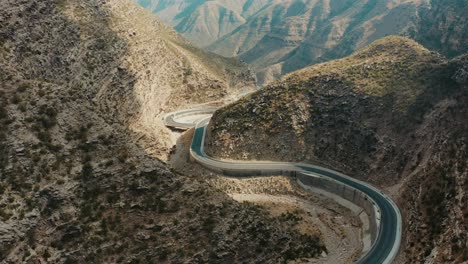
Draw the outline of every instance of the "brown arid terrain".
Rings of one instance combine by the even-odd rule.
[[[170,28],[156,20],[151,14],[136,7],[122,4],[118,1],[107,8],[116,15],[105,14],[91,18],[84,10],[88,5],[75,9],[64,2],[60,3],[61,12],[65,13],[70,21],[74,23],[69,32],[55,32],[54,24],[37,24],[38,32],[29,33],[21,18],[17,19],[4,8],[2,27],[2,42],[8,41],[9,37],[17,37],[17,31],[23,30],[25,35],[18,49],[10,51],[16,43],[4,44],[3,53],[6,57],[12,51],[15,59],[21,60],[29,74],[42,74],[52,78],[56,77],[79,92],[85,89],[88,93],[87,97],[95,103],[104,113],[125,123],[134,131],[141,133],[141,140],[147,142],[146,147],[160,158],[164,158],[166,150],[173,145],[161,121],[161,113],[177,108],[208,101],[215,101],[236,93],[241,89],[247,89],[255,87],[254,79],[243,64],[233,59],[226,59],[194,48]],[[49,41],[38,43],[42,34],[49,34],[43,37],[55,38],[56,43]],[[45,23],[48,19],[37,14],[34,18]],[[63,49],[70,53],[60,57],[57,53]],[[22,15],[23,10],[19,7],[12,11]],[[51,73],[49,63],[59,69]],[[31,11],[36,11],[35,3],[31,3]],[[43,56],[51,61],[40,61]],[[121,86],[121,89],[108,89],[116,86]],[[79,57],[86,61],[76,62]],[[9,1],[2,5],[11,5]]]
[[[468,193],[468,122],[468,55],[449,60],[434,52],[429,51],[413,41],[400,37],[388,37],[378,41],[346,58],[314,66],[293,73],[249,96],[216,112],[208,129],[207,154],[224,159],[303,161],[326,166],[367,181],[385,189],[398,203],[402,210],[404,221],[403,243],[399,261],[405,263],[460,263],[468,260]]]
[[[349,264],[354,263],[362,254],[364,241],[363,240],[363,219],[360,219],[362,209],[358,207],[347,207],[350,205],[341,205],[331,198],[320,193],[309,192],[300,187],[295,180],[288,177],[279,176],[265,177],[246,177],[236,178],[223,176],[208,170],[196,163],[190,161],[189,147],[192,140],[193,130],[189,130],[177,140],[177,151],[171,156],[170,163],[175,170],[185,175],[195,175],[200,176],[214,188],[221,190],[237,201],[244,203],[252,203],[266,209],[271,215],[276,216],[302,234],[318,236],[326,248],[317,258],[305,258],[291,263],[311,263],[334,264],[338,263]]]
[[[219,100],[240,91],[240,86],[253,85],[250,73],[241,63],[206,53],[192,47],[173,31],[153,18],[151,14],[130,1],[5,0],[0,3],[0,263],[231,263],[235,262],[274,263],[319,256],[325,249],[317,235],[300,233],[286,222],[263,209],[247,203],[239,203],[196,176],[189,177],[176,173],[157,157],[165,158],[171,144],[171,133],[162,126],[160,118],[162,112],[208,101]]]
[[[133,131],[141,134],[140,140],[145,142],[146,150],[164,159],[167,150],[174,142],[166,140],[169,135],[161,120],[161,115],[165,112],[190,105],[220,100],[235,95],[244,90],[255,89],[255,79],[245,65],[234,59],[227,59],[195,48],[171,29],[154,18],[154,16],[133,5],[120,4],[116,8],[108,7],[119,17],[109,22],[116,32],[121,35],[124,41],[121,52],[126,54],[127,59],[123,59],[121,65],[133,73],[126,81],[134,88],[123,90],[101,88],[95,99],[103,112],[118,116],[122,121],[126,122]]]

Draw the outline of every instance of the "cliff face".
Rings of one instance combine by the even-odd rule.
[[[234,91],[238,93],[237,85],[251,82],[250,76],[240,63],[208,54],[190,46],[174,32],[132,2],[121,0],[112,1],[14,0],[0,1],[0,263],[32,263],[195,262],[219,261],[276,262],[290,258],[315,256],[323,250],[318,238],[301,234],[291,227],[252,205],[236,203],[198,178],[187,178],[174,172],[154,156],[164,156],[170,141],[159,120],[161,112],[208,100],[220,99]],[[264,241],[260,247],[256,241]]]
[[[389,37],[378,41],[346,58],[314,66],[288,75],[247,98],[218,111],[212,120],[208,133],[207,152],[217,158],[268,160],[305,161],[334,168],[352,176],[372,182],[382,187],[388,187],[403,210],[405,225],[403,256],[408,264],[431,259],[436,263],[452,262],[457,263],[466,259],[467,203],[467,122],[466,56],[449,61],[412,41],[397,37]]]

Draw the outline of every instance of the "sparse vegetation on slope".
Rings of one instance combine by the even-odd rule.
[[[238,262],[282,262],[288,259],[315,256],[324,250],[318,237],[303,235],[255,206],[237,203],[196,177],[188,178],[173,172],[163,163],[150,154],[164,154],[167,136],[159,132],[147,132],[158,127],[158,114],[167,109],[174,109],[180,104],[200,102],[208,98],[219,98],[236,88],[228,83],[239,77],[238,85],[243,83],[243,67],[223,59],[210,60],[208,55],[191,47],[176,34],[133,3],[125,0],[111,1],[17,0],[0,2],[0,165],[0,261],[7,263],[128,263],[211,262],[215,263]]]
[[[198,45],[225,56],[239,56],[251,65],[256,72],[260,85],[265,85],[283,75],[310,65],[344,57],[380,38],[390,35],[409,36],[429,48],[451,58],[468,52],[468,22],[466,16],[468,6],[465,0],[399,0],[391,1],[371,0],[365,1],[297,0],[285,1],[281,0],[231,1],[220,0],[210,1],[191,1],[183,0],[171,1],[149,0],[137,0],[143,5],[151,10]]]
[[[408,30],[413,27],[419,9],[425,3],[417,0],[391,2],[375,0],[365,1],[339,1],[321,0],[319,1],[276,1],[253,17],[245,24],[208,47],[212,51],[224,55],[239,56],[253,67],[257,74],[260,83],[265,85],[283,75],[310,65],[344,57],[378,39],[390,35],[405,35]]]
[[[378,41],[346,58],[318,65],[293,73],[252,95],[216,112],[209,127],[207,149],[210,155],[220,158],[268,160],[303,161],[320,164],[340,170],[352,176],[370,181],[381,186],[397,185],[398,192],[395,197],[403,209],[406,233],[404,245],[408,263],[420,262],[431,257],[437,262],[458,262],[466,259],[466,236],[468,216],[465,212],[467,195],[467,120],[466,57],[450,61],[410,40],[399,37],[388,37]]]

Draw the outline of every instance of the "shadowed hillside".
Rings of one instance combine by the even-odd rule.
[[[419,20],[418,25],[414,30],[410,31],[410,36],[415,39],[429,49],[438,51],[443,54],[449,57],[454,57],[468,52],[468,16],[466,15],[468,12],[468,5],[466,1],[462,0],[456,0],[442,1],[432,0],[430,8],[422,8],[419,12]]]
[[[431,258],[436,263],[459,263],[467,260],[466,237],[468,219],[467,208],[468,145],[467,138],[468,98],[466,56],[450,61],[410,40],[399,37],[388,37],[378,41],[346,58],[310,67],[290,74],[248,97],[216,112],[209,127],[207,147],[207,153],[219,158],[261,160],[305,161],[337,169],[354,177],[370,181],[379,186],[387,187],[403,210],[405,232],[403,253],[407,263],[422,262]]]
[[[155,156],[166,156],[170,143],[169,134],[159,121],[161,112],[208,100],[216,100],[239,91],[238,87],[253,83],[243,64],[206,53],[192,47],[173,31],[153,18],[151,14],[130,1],[120,0],[112,1],[17,0],[0,2],[0,263],[101,263],[250,262],[275,263],[297,258],[318,256],[324,249],[318,237],[299,233],[296,228],[256,206],[238,203],[197,177],[187,177],[176,173]]]

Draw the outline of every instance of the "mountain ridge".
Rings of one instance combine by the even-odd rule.
[[[274,0],[263,0],[259,1],[245,0],[235,2],[223,0],[209,1],[202,0],[189,3],[183,0],[173,1],[170,2],[162,0],[137,0],[137,3],[150,10],[164,21],[173,27],[198,46],[203,47],[207,46],[221,37],[231,32],[239,26],[243,24],[254,14]]]
[[[391,5],[382,1],[352,2],[341,5],[334,5],[329,1],[304,1],[289,1],[269,7],[269,11],[259,15],[255,18],[261,21],[271,21],[270,29],[259,33],[255,33],[256,25],[246,25],[209,46],[207,49],[226,56],[238,56],[251,65],[256,72],[260,83],[265,84],[286,73],[305,67],[309,65],[343,57],[377,39],[386,35],[404,34],[412,25],[421,1],[398,1]],[[295,8],[302,11],[291,15],[288,11],[300,2],[302,4],[300,8]],[[397,20],[393,27],[389,27],[383,20]],[[249,39],[243,36],[255,36],[255,39]],[[231,48],[232,44],[240,48],[239,52],[236,48]],[[255,23],[254,19],[248,23]],[[283,10],[278,12],[274,10]]]
[[[465,206],[467,199],[466,187],[468,175],[466,123],[468,96],[466,72],[467,54],[450,61],[436,53],[428,50],[413,41],[399,37],[388,37],[377,41],[345,58],[316,65],[291,73],[248,97],[217,111],[213,117],[208,129],[206,148],[207,154],[219,158],[308,162],[337,169],[348,175],[371,182],[384,188],[398,203],[403,215],[405,232],[401,256],[403,262],[415,262],[434,261],[438,263],[457,263],[465,261],[468,253],[464,247],[467,241],[465,236],[468,219]]]
[[[238,25],[231,32],[219,35],[217,40],[205,42],[204,37],[210,32],[201,31],[181,32],[196,44],[218,54],[229,57],[237,56],[251,65],[257,75],[259,86],[263,86],[285,74],[310,65],[344,57],[380,38],[390,35],[399,35],[412,38],[427,47],[451,58],[466,53],[468,24],[464,15],[468,10],[463,0],[442,1],[438,0],[402,0],[394,1],[368,0],[359,2],[324,0],[315,1],[309,0],[297,0],[279,1],[261,1],[261,7],[249,16],[244,16],[245,23]],[[192,22],[198,25],[217,25],[219,21],[208,19],[204,21]],[[164,10],[159,10],[155,13],[170,22],[173,17]],[[216,0],[217,5],[226,5],[225,1]],[[189,11],[178,15],[183,16],[190,16]],[[207,1],[199,1],[198,5],[203,6]],[[242,2],[239,7],[246,3]]]
[[[108,1],[27,0],[13,1],[0,1],[0,199],[0,261],[10,263],[47,263],[194,262],[275,262],[304,257],[315,257],[325,250],[318,234],[303,234],[293,225],[252,204],[237,202],[209,184],[200,176],[183,176],[172,169],[165,162],[173,144],[172,133],[161,123],[161,114],[166,111],[211,100],[222,100],[241,91],[240,86],[253,87],[253,79],[242,63],[210,54],[191,46],[176,33],[133,2],[124,0]],[[287,237],[298,243],[288,243],[283,237]],[[260,248],[255,239],[265,241]]]

